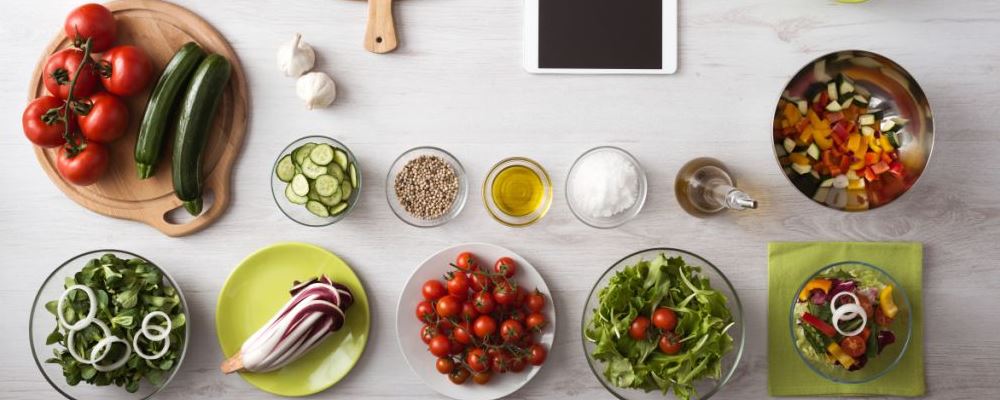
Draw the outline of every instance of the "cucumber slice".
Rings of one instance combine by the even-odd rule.
[[[345,181],[345,175],[344,170],[340,168],[340,166],[335,163],[330,163],[332,164],[327,165],[327,174],[331,175],[339,181]]]
[[[357,188],[358,186],[358,177],[356,168],[354,163],[351,163],[349,167],[349,171],[350,181],[353,187]]]
[[[341,184],[340,188],[342,200],[346,202],[350,197],[353,191],[353,188],[349,181],[344,180]]]
[[[330,211],[330,215],[335,216],[340,214],[345,211],[349,204],[345,203],[341,203],[338,205],[330,208],[329,213]]]
[[[306,196],[309,192],[309,182],[303,174],[296,174],[293,178],[290,184],[292,190],[295,195],[299,196]]]
[[[340,149],[336,149],[334,152],[333,160],[336,164],[340,166],[342,170],[346,171],[348,167],[348,158],[347,153]]]
[[[322,217],[329,217],[330,215],[329,210],[323,204],[318,201],[307,201],[306,206],[307,210],[317,216]]]
[[[330,196],[334,194],[341,182],[334,177],[330,175],[321,175],[317,177],[314,183],[316,193],[320,196]]]
[[[319,144],[312,148],[309,154],[309,158],[317,165],[327,165],[333,160],[334,156],[334,152],[333,148],[329,145],[325,144]]]
[[[296,195],[292,189],[292,185],[290,184],[286,186],[285,192],[285,196],[291,203],[296,204],[304,204],[308,201],[307,197]]]
[[[310,200],[318,201],[320,200],[320,196],[318,194],[315,190],[310,190],[310,191],[306,197]]]
[[[278,163],[276,169],[276,174],[279,179],[284,182],[290,182],[296,173],[294,164],[291,155],[285,155]]]
[[[315,179],[321,175],[327,174],[328,170],[327,166],[321,166],[316,164],[310,159],[306,159],[301,166],[303,171],[303,175],[311,179]]]
[[[334,207],[342,202],[341,197],[339,191],[328,197],[320,196],[319,201],[323,204],[328,207]]]
[[[308,143],[301,146],[294,150],[292,154],[294,160],[296,164],[300,165],[308,158],[312,148],[317,145],[314,143]]]

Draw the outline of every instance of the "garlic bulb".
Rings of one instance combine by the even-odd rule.
[[[278,67],[287,77],[298,77],[312,69],[315,62],[315,53],[312,47],[302,40],[302,35],[297,33],[291,41],[279,47],[277,54],[277,59]]]
[[[330,76],[322,72],[312,72],[304,75],[299,78],[296,83],[296,92],[299,98],[306,102],[307,107],[311,110],[316,107],[327,107],[336,99],[336,87],[334,82]]]

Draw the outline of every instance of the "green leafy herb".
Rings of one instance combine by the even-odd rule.
[[[681,257],[667,258],[662,254],[650,261],[641,261],[618,272],[599,293],[599,304],[585,330],[586,339],[596,344],[592,357],[605,363],[604,376],[617,387],[667,392],[672,389],[678,399],[687,399],[698,395],[693,384],[700,379],[720,379],[722,374],[722,357],[733,348],[733,339],[727,332],[734,323],[723,294],[711,288],[708,279],[699,276],[700,269],[686,264]],[[649,315],[660,305],[674,310],[678,317],[678,323],[674,330],[683,344],[682,351],[674,356],[657,351],[656,337],[638,341],[628,335],[629,326],[638,314]]]
[[[169,370],[176,364],[184,345],[184,327],[186,320],[178,292],[172,287],[165,286],[161,271],[143,259],[121,259],[112,254],[106,254],[98,259],[92,259],[78,272],[64,282],[65,287],[77,284],[85,285],[93,290],[98,304],[96,318],[108,325],[112,334],[131,343],[134,335],[139,334],[139,328],[143,318],[150,312],[162,311],[172,319],[172,330],[169,335],[170,348],[164,356],[155,360],[143,360],[133,351],[125,365],[118,369],[101,373],[91,365],[80,363],[66,350],[69,335],[75,335],[74,343],[78,354],[89,359],[90,351],[103,336],[103,332],[94,324],[75,332],[63,332],[58,325],[46,340],[46,344],[59,344],[54,350],[54,356],[45,362],[61,365],[68,384],[75,385],[81,382],[102,386],[113,384],[124,388],[129,392],[136,392],[144,376],[154,385],[162,384],[164,372]],[[86,295],[78,290],[69,295],[62,311],[67,323],[71,324],[87,315],[89,301]],[[122,344],[115,344],[102,361],[102,365],[119,360],[126,350]],[[139,339],[144,354],[154,354],[162,348],[163,343]],[[54,316],[57,312],[58,299],[45,304],[46,309]]]

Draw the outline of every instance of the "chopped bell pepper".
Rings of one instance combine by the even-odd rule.
[[[861,170],[866,166],[864,157],[858,157],[850,166],[850,170],[855,171],[859,171]]]
[[[897,176],[902,176],[903,172],[903,166],[901,162],[897,161],[893,161],[890,165],[890,173],[891,173]]]
[[[874,165],[870,166],[874,174],[879,175],[880,175],[886,172],[890,169],[889,165],[885,162],[884,161],[880,161]]]
[[[890,318],[894,318],[898,312],[898,306],[894,303],[893,294],[893,285],[887,285],[880,291],[879,296],[879,305],[884,315]]]
[[[849,137],[847,143],[847,150],[853,152],[858,153],[858,148],[860,144],[861,135],[856,134],[852,133]]]
[[[868,152],[864,154],[865,166],[869,166],[877,163],[880,159],[879,155],[876,153],[872,152]]]
[[[892,145],[887,136],[883,134],[880,138],[880,144],[884,152],[893,152],[895,149]]]
[[[850,368],[855,362],[853,358],[845,353],[841,347],[835,342],[831,342],[827,347],[827,351],[842,365],[846,368]]]
[[[832,338],[836,336],[836,330],[830,325],[810,313],[806,312],[801,317],[802,321],[814,327],[821,333],[828,337]]]
[[[793,163],[801,165],[810,165],[810,161],[808,157],[806,155],[799,153],[792,153],[788,156]]]
[[[789,102],[785,106],[783,111],[785,119],[787,120],[790,125],[794,125],[800,121],[801,115],[795,105]]]
[[[804,301],[808,300],[809,296],[811,295],[812,291],[817,289],[821,290],[825,293],[829,293],[829,291],[832,287],[833,282],[829,279],[813,279],[808,282],[799,294],[799,300]]]

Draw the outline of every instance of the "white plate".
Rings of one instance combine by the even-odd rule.
[[[492,400],[510,395],[526,384],[536,375],[542,366],[531,366],[522,373],[495,374],[487,385],[476,385],[471,378],[463,385],[456,385],[450,382],[447,375],[438,373],[435,367],[436,357],[431,354],[419,335],[423,324],[415,317],[415,310],[418,303],[423,300],[421,289],[424,282],[430,279],[438,279],[451,268],[449,264],[454,262],[459,253],[467,251],[475,255],[481,265],[492,267],[496,260],[502,257],[511,257],[517,264],[518,268],[515,278],[520,285],[529,291],[536,288],[546,295],[546,306],[543,310],[547,323],[537,340],[551,353],[556,326],[555,309],[550,292],[542,277],[534,267],[523,258],[510,250],[494,245],[482,243],[470,243],[449,247],[431,256],[414,270],[401,293],[396,312],[396,330],[400,348],[410,368],[430,387],[439,393],[459,400]]]

